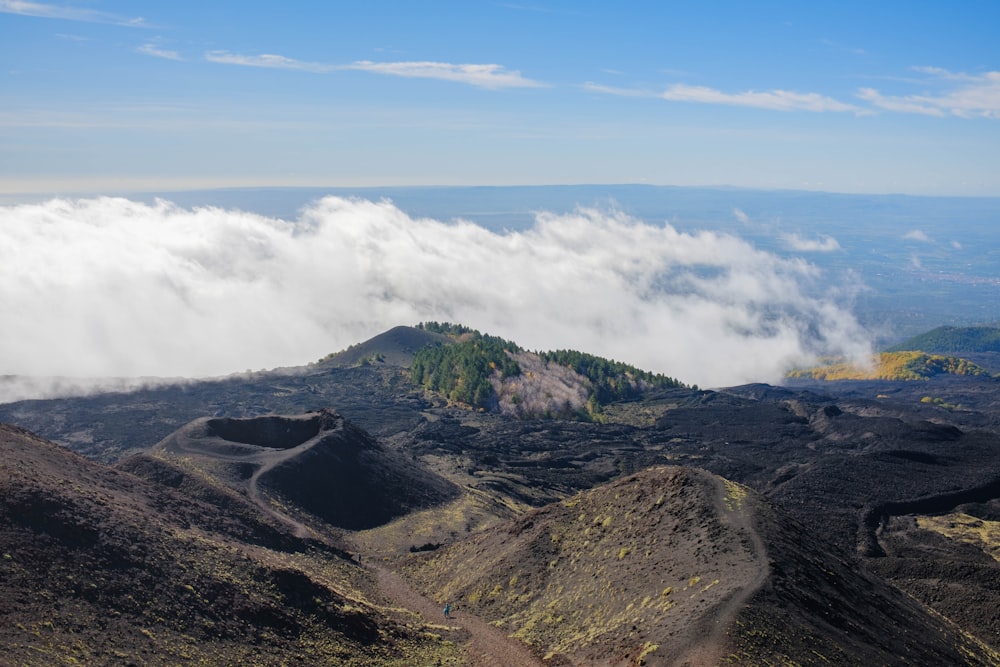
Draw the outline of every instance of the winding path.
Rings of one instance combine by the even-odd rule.
[[[700,665],[718,665],[730,651],[731,632],[738,617],[752,596],[765,584],[770,573],[766,548],[756,528],[752,512],[743,507],[743,500],[729,500],[726,483],[718,477],[714,481],[716,489],[714,500],[718,514],[727,523],[749,537],[751,545],[750,552],[758,565],[752,577],[744,586],[722,602],[714,612],[706,616],[689,637],[683,651],[674,663],[686,667]]]
[[[415,590],[399,575],[380,564],[373,564],[372,568],[376,575],[380,590],[401,606],[416,612],[428,623],[440,624],[449,623],[454,627],[467,631],[469,635],[468,664],[472,667],[544,667],[544,663],[530,651],[526,645],[476,616],[463,610],[453,612],[451,620],[443,619],[443,607]]]
[[[259,477],[282,463],[299,455],[317,445],[323,438],[325,434],[321,433],[293,447],[287,448],[266,447],[225,440],[217,436],[205,436],[194,438],[188,435],[208,422],[209,418],[202,418],[174,434],[162,443],[165,450],[177,456],[191,456],[228,462],[249,464],[255,466],[255,471],[246,483],[247,497],[267,515],[291,527],[296,537],[303,538],[317,537],[305,524],[288,515],[277,510],[259,488]]]

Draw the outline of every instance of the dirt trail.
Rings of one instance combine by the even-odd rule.
[[[732,526],[749,535],[758,566],[753,578],[737,592],[724,601],[697,629],[675,663],[684,667],[719,664],[730,648],[730,631],[736,619],[748,601],[766,581],[769,574],[766,549],[756,529],[751,512],[742,506],[742,501],[727,500],[728,489],[722,479],[715,479],[716,491],[715,500],[717,511]],[[736,508],[729,507],[735,501]]]
[[[399,575],[379,563],[371,566],[377,575],[380,590],[401,606],[419,613],[425,622],[459,628],[468,632],[470,640],[467,664],[473,667],[544,667],[544,663],[529,650],[527,646],[515,638],[509,637],[500,630],[481,619],[462,609],[453,612],[450,620],[443,617],[443,607],[416,591]]]
[[[259,477],[264,473],[275,467],[276,463],[261,464],[248,481],[248,497],[266,514],[290,526],[293,530],[296,537],[304,539],[316,536],[307,526],[292,517],[277,510],[261,492],[258,483]]]
[[[261,476],[282,463],[299,455],[318,444],[322,439],[322,435],[314,437],[294,447],[288,448],[272,448],[236,443],[227,443],[233,448],[228,450],[193,439],[183,434],[175,434],[166,446],[167,451],[180,456],[194,456],[234,463],[245,463],[257,467],[246,484],[247,497],[267,515],[291,527],[296,537],[303,538],[316,537],[308,527],[294,518],[277,510],[260,490],[258,482]]]

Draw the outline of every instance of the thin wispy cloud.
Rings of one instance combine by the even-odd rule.
[[[788,234],[781,236],[781,242],[787,249],[798,252],[832,252],[840,249],[841,247],[838,241],[834,238],[827,235],[823,235],[817,238],[805,238],[797,234]]]
[[[181,61],[182,58],[177,51],[161,49],[153,43],[148,43],[142,45],[135,50],[138,52],[147,55],[168,60]]]
[[[346,64],[334,64],[302,61],[280,55],[270,54],[252,55],[236,54],[221,50],[205,53],[206,60],[217,63],[253,67],[294,70],[323,74],[339,71],[361,71],[407,78],[420,78],[450,81],[488,89],[545,87],[545,84],[523,77],[520,72],[506,69],[499,64],[458,64],[427,61],[379,62],[364,60]]]
[[[603,85],[587,81],[581,87],[585,90],[597,93],[625,97],[644,97],[648,98],[657,97],[657,93],[652,91],[634,88],[626,88]]]
[[[883,110],[940,117],[955,116],[965,118],[981,118],[1000,119],[1000,71],[992,71],[977,75],[958,73],[935,67],[918,67],[913,70],[931,77],[927,84],[951,83],[945,91],[906,95],[886,95],[874,88],[860,88],[856,96]]]
[[[863,116],[882,111],[943,117],[954,116],[965,118],[1000,118],[1000,70],[975,75],[961,72],[953,72],[937,67],[914,67],[913,71],[927,76],[921,79],[912,78],[892,79],[898,83],[940,88],[945,85],[945,90],[908,95],[887,95],[872,87],[859,88],[855,96],[871,105],[866,107],[842,101],[824,94],[813,92],[804,93],[779,89],[730,93],[713,87],[676,84],[659,93],[648,89],[611,86],[588,81],[581,86],[586,91],[615,96],[640,98],[657,97],[670,101],[754,108],[786,112],[798,111],[817,112],[845,112]]]
[[[948,115],[946,111],[937,106],[928,104],[928,99],[917,96],[902,97],[896,96],[884,96],[875,89],[871,88],[860,88],[856,94],[859,98],[882,110],[901,113],[919,114],[940,117]]]
[[[498,64],[457,64],[427,61],[393,62],[358,61],[341,68],[409,78],[421,78],[436,79],[463,83],[484,88],[532,88],[545,87],[546,84],[523,77],[519,71],[509,70]]]
[[[661,94],[661,98],[671,101],[758,108],[785,112],[796,111],[821,112],[846,112],[861,113],[862,109],[854,105],[841,102],[833,98],[817,93],[800,93],[778,89],[767,91],[748,91],[736,93],[728,93],[709,87],[678,84],[672,86]]]
[[[679,84],[672,85],[664,92],[657,92],[646,89],[608,86],[587,81],[581,88],[592,92],[623,97],[659,98],[669,101],[758,108],[786,112],[797,111],[820,112],[852,112],[856,114],[864,114],[865,110],[855,105],[844,103],[833,98],[816,93],[799,93],[781,90],[761,91],[749,91],[738,93],[727,93],[710,87]]]
[[[96,23],[101,23],[132,27],[149,27],[148,23],[141,17],[126,17],[111,13],[98,10],[62,5],[32,2],[21,0],[0,0],[0,13],[4,13],[41,18]]]
[[[277,69],[294,70],[318,73],[327,73],[339,69],[335,66],[321,63],[302,61],[275,54],[248,55],[231,53],[223,50],[216,50],[205,53],[205,59],[209,62],[250,67]]]
[[[926,233],[919,229],[915,229],[908,232],[903,236],[904,239],[909,240],[913,240],[927,243],[932,242],[930,238]]]

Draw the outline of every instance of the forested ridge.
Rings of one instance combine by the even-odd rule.
[[[888,349],[887,352],[918,351],[938,354],[953,353],[1000,352],[1000,328],[988,326],[958,327],[950,326],[942,326],[909,339]]]
[[[445,396],[451,401],[463,403],[480,408],[489,409],[495,401],[495,392],[489,380],[497,373],[502,378],[521,374],[517,363],[507,352],[520,352],[518,345],[501,338],[482,334],[459,325],[440,325],[436,323],[420,324],[421,328],[450,335],[460,335],[462,339],[452,345],[430,345],[416,352],[411,369],[411,378],[415,383]]]
[[[551,352],[540,352],[539,356],[546,361],[565,366],[589,379],[593,385],[592,395],[601,406],[614,401],[640,397],[645,390],[684,387],[683,383],[666,375],[649,372],[624,363],[573,350],[559,350]]]
[[[411,369],[411,379],[418,385],[441,394],[450,400],[483,409],[494,409],[497,404],[496,388],[491,380],[503,380],[521,375],[521,369],[515,357],[525,351],[515,343],[495,336],[491,336],[458,324],[431,322],[418,324],[418,328],[451,336],[456,343],[427,346],[416,353]],[[544,362],[569,368],[590,384],[588,402],[591,414],[598,407],[615,401],[636,398],[651,389],[683,387],[683,383],[671,377],[642,370],[627,364],[572,350],[534,353]]]

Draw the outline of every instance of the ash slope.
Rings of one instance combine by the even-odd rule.
[[[132,461],[137,468],[179,481],[180,491],[92,462],[22,430],[0,424],[0,636],[4,664],[34,665],[73,664],[103,665],[234,664],[281,664],[307,660],[346,665],[455,664],[454,649],[432,639],[407,616],[379,604],[371,577],[334,548],[298,539],[238,495],[211,488],[156,460]],[[189,491],[218,502],[210,502],[189,496]]]
[[[301,537],[309,536],[310,531],[299,519],[274,507],[290,505],[292,514],[299,510],[329,526],[353,530],[373,527],[414,510],[438,504],[457,495],[457,487],[383,446],[375,439],[335,412],[322,410],[299,416],[273,415],[243,419],[227,418],[200,418],[171,434],[152,449],[151,454],[183,466],[199,469],[247,496],[267,514],[289,525]]]
[[[537,510],[410,563],[406,572],[428,592],[486,618],[529,644],[554,665],[802,664],[885,665],[992,664],[987,650],[953,626],[878,579],[858,572],[834,546],[818,542],[799,524],[752,491],[701,470],[663,466],[623,478]]]

